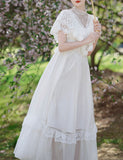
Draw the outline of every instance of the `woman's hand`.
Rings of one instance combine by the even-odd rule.
[[[95,41],[99,38],[99,36],[97,32],[92,32],[87,36],[88,37],[84,39],[84,41],[85,45]]]
[[[99,37],[98,35],[98,40],[101,35],[101,25],[98,20],[94,21],[96,20],[93,20],[94,26],[94,32],[98,33]]]
[[[89,36],[89,37],[92,41],[93,38],[95,40],[93,44],[93,50],[88,52],[88,56],[90,56],[93,52],[93,51],[95,48],[98,40],[101,35],[101,25],[98,20],[94,21],[96,20],[93,20],[94,26],[94,32],[92,32]],[[93,34],[97,33],[96,34],[96,35]]]
[[[94,21],[96,20],[93,20],[94,26],[94,32],[90,33],[88,37],[86,39],[89,43],[92,42],[97,42],[97,41],[101,35],[101,25],[98,20]]]
[[[88,37],[91,42],[92,40],[92,42],[98,39],[99,38],[99,34],[96,32],[92,32],[88,35],[90,36]]]

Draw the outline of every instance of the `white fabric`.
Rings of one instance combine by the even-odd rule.
[[[95,123],[94,114],[94,109],[93,98],[89,67],[87,55],[87,51],[90,46],[86,46],[75,49],[68,51],[60,52],[57,46],[54,53],[54,54],[49,62],[42,75],[40,79],[36,89],[33,95],[27,114],[24,119],[21,132],[19,137],[14,151],[15,157],[16,157],[22,160],[97,160],[97,153],[96,138],[97,128]],[[90,21],[86,30],[82,27],[74,16],[69,9],[61,11],[51,29],[50,33],[54,35],[55,40],[57,41],[57,33],[61,28],[67,35],[67,40],[72,41],[84,39],[93,29],[92,24],[92,20],[93,18],[90,14]],[[74,23],[73,20],[76,20]]]
[[[77,40],[80,41],[87,37],[90,33],[94,31],[93,22],[94,16],[89,14],[88,13],[89,17],[87,24],[87,26],[85,29],[84,25],[81,24],[78,19],[77,15],[73,13],[71,9],[65,9],[61,11],[53,25],[50,31],[50,35],[51,34],[53,35],[56,42],[57,44],[58,42],[58,31],[61,30],[65,33],[67,34],[67,40],[68,42],[77,41]],[[82,53],[82,54],[86,56],[88,53],[88,51],[92,51],[93,49],[93,44],[92,42],[88,44],[78,48]],[[98,17],[95,18],[98,20]]]

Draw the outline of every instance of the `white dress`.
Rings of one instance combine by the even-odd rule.
[[[94,114],[94,108],[92,90],[88,60],[87,56],[88,52],[93,49],[93,45],[91,42],[90,44],[71,50],[63,52],[59,51],[57,46],[52,57],[44,71],[40,79],[36,89],[34,93],[29,107],[28,112],[24,119],[19,137],[14,150],[15,157],[16,157],[22,160],[98,160],[97,151],[97,140],[96,142],[97,127],[95,123]],[[75,41],[82,40],[93,31],[93,20],[94,16],[89,14],[89,18],[88,20],[87,27],[82,26],[74,13],[69,9],[65,9],[61,11],[53,25],[50,32],[54,37],[56,42],[58,42],[58,31],[63,30],[67,35],[67,41],[70,42]]]

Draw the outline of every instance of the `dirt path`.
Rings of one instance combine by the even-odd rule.
[[[101,147],[98,148],[98,156],[99,160],[123,160],[123,153],[118,147],[118,145],[114,144],[116,145],[112,144],[102,144]]]
[[[109,84],[111,79],[112,82],[114,87],[110,87],[102,81],[98,81],[98,83],[94,83],[93,86],[93,91],[94,101],[95,107],[94,105],[95,111],[95,118],[98,130],[97,136],[98,146],[98,154],[99,160],[122,160],[123,158],[123,126],[122,128],[123,120],[123,74],[121,73],[115,73],[111,71],[107,70],[106,69],[104,73],[100,75],[100,72],[98,76],[102,76],[103,80],[108,82]]]

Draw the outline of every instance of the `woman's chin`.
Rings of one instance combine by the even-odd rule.
[[[81,3],[76,3],[74,6],[76,7],[80,7],[84,5],[80,2]]]

